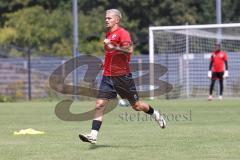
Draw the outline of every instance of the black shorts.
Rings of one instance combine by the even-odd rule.
[[[212,72],[212,80],[219,80],[217,79],[222,80],[223,78],[224,72]]]
[[[103,76],[99,89],[98,95],[97,98],[102,99],[113,99],[117,97],[117,94],[119,94],[122,99],[126,99],[131,103],[129,104],[134,105],[137,100],[138,102],[139,98],[132,75],[130,72],[129,74],[120,76]]]

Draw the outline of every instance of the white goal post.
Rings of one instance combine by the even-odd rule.
[[[215,42],[220,42],[222,46],[222,49],[226,51],[228,55],[230,77],[225,81],[224,88],[224,96],[233,97],[240,97],[240,27],[240,23],[231,23],[227,24],[219,24],[197,25],[171,26],[163,26],[149,27],[149,63],[159,63],[168,68],[168,72],[163,77],[159,78],[172,84],[174,88],[173,88],[172,92],[167,94],[167,98],[182,98],[207,96],[209,88],[210,82],[207,77],[207,73],[209,64],[209,60],[211,53],[214,49]],[[150,70],[150,83],[153,84],[153,76],[156,71]],[[215,89],[214,93],[218,95],[218,81],[215,85]]]

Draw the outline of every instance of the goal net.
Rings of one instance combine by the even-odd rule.
[[[236,23],[234,24],[224,24],[202,25],[171,26],[157,27],[149,27],[149,57],[150,63],[160,63],[168,68],[168,72],[163,76],[159,78],[173,84],[173,90],[167,94],[167,98],[177,98],[200,97],[208,97],[210,81],[207,76],[211,53],[214,49],[215,43],[220,42],[222,46],[222,50],[226,51],[228,56],[229,72],[229,77],[224,82],[224,91],[223,95],[229,97],[240,97],[240,23]],[[214,92],[215,96],[219,94],[219,84],[217,80],[215,84]]]

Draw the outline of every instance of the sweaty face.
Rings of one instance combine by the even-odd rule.
[[[107,12],[105,18],[105,25],[107,28],[111,28],[115,26],[116,24],[117,26],[119,22],[119,18],[112,13],[111,12]]]

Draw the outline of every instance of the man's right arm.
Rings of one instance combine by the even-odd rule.
[[[212,76],[212,70],[211,72],[213,63],[213,57],[211,55],[211,60],[209,65],[208,78],[211,78]]]
[[[209,71],[211,71],[213,63],[213,61],[211,59],[209,66]]]

